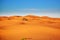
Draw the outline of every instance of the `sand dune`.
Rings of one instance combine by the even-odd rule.
[[[53,18],[45,16],[41,17],[32,15],[28,15],[26,16],[13,16],[5,17],[7,16],[2,17],[4,16],[0,17],[0,40],[60,40],[60,18]]]

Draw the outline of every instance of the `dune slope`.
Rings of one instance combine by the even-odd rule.
[[[0,40],[60,40],[60,18],[54,18],[46,17],[42,17],[30,15],[26,16],[19,16],[5,17],[0,17]]]

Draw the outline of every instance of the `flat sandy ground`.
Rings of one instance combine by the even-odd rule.
[[[55,23],[53,24],[49,23],[51,24],[47,23],[43,23],[33,22],[28,23],[30,22],[26,22],[18,20],[7,20],[3,21],[0,21],[0,40],[60,40],[60,23]]]

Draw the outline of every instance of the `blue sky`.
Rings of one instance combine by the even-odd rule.
[[[0,15],[24,15],[28,14],[26,15],[30,14],[43,16],[47,16],[56,17],[60,17],[60,2],[59,4],[60,0],[0,0]]]

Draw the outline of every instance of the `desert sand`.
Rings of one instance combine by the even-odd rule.
[[[0,16],[0,40],[60,40],[60,18],[53,18],[45,16],[41,17],[32,15],[29,15],[25,16],[8,16],[10,17],[4,16]]]

